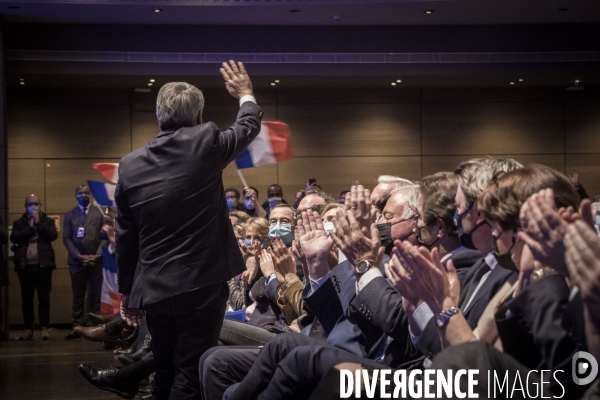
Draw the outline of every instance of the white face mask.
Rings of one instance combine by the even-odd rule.
[[[329,237],[330,232],[331,232],[335,229],[334,226],[333,222],[324,222],[323,224],[325,232]]]

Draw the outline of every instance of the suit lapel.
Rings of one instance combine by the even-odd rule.
[[[468,288],[477,270],[481,267],[484,262],[485,264],[485,259],[483,258],[474,265],[469,270],[465,277],[464,282],[461,288],[459,298],[459,307],[462,307],[465,300],[466,295],[468,291]]]
[[[497,265],[490,273],[486,280],[481,286],[475,295],[464,314],[466,318],[470,311],[474,308],[477,303],[483,299],[487,301],[492,297],[490,294],[497,282],[507,276],[509,271]]]

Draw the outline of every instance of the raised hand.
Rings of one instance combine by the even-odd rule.
[[[367,237],[370,237],[370,227],[373,220],[373,216],[371,212],[370,196],[371,194],[369,189],[365,189],[361,184],[357,186],[351,186],[350,193],[347,193],[345,197],[345,202],[344,206],[346,211],[350,210],[361,228],[366,228],[367,230],[365,233]]]
[[[600,239],[595,231],[582,221],[577,221],[573,224],[568,226],[566,235],[564,240],[566,245],[566,261],[570,274],[572,282],[578,286],[581,292],[582,297],[587,304],[597,310],[600,305]]]
[[[270,251],[262,251],[257,259],[260,269],[262,273],[265,278],[272,274],[276,272],[273,260]]]
[[[380,266],[383,255],[383,250],[379,238],[379,234],[375,224],[370,224],[370,231],[370,235],[366,235],[369,229],[361,226],[354,216],[353,210],[347,210],[345,215],[338,209],[336,216],[333,220],[335,231],[331,232],[330,236],[338,248],[346,257],[354,268],[360,261],[367,260]]]
[[[329,272],[329,268],[327,262],[328,253],[333,245],[331,238],[326,234],[320,217],[318,213],[313,211],[308,212],[304,211],[302,214],[302,219],[297,226],[297,234],[296,238],[300,244],[301,249],[306,259],[310,279],[317,280],[324,276]]]
[[[222,63],[222,68],[219,69],[225,82],[226,88],[231,95],[236,98],[240,98],[246,95],[253,95],[253,90],[251,81],[242,62],[237,63],[230,59],[229,63]]]
[[[522,231],[518,232],[518,237],[525,242],[531,251],[535,260],[543,265],[551,267],[566,277],[570,275],[565,262],[565,248],[563,240],[569,220],[577,219],[571,207],[567,209],[556,210],[553,189],[544,189],[529,197],[521,207],[520,214],[520,220]]]
[[[291,251],[286,246],[280,238],[277,238],[272,241],[272,250],[270,250],[273,260],[276,269],[284,276],[289,273],[296,274],[296,263],[293,255]]]
[[[259,267],[257,261],[255,257],[249,257],[246,261],[246,271],[243,272],[241,276],[241,280],[248,284],[250,284],[255,278],[258,272]]]

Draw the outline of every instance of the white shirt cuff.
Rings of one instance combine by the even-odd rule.
[[[249,101],[253,102],[253,103],[257,104],[257,102],[254,96],[250,95],[245,95],[240,98],[239,102],[240,108],[244,102]]]
[[[327,278],[328,280],[328,275],[324,275],[324,276],[315,281],[309,277],[311,286],[309,294],[310,293],[311,294],[315,292],[325,281]]]
[[[421,332],[425,329],[430,320],[434,317],[434,313],[431,310],[427,303],[424,302],[416,308],[412,316],[413,320],[415,321]]]
[[[373,280],[376,278],[381,277],[383,276],[379,268],[371,268],[360,277],[357,283],[357,291],[361,291],[365,287]]]
[[[108,248],[108,250],[109,254],[113,255],[115,252],[112,246],[113,245],[109,243]]]

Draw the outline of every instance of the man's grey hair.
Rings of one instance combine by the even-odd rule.
[[[389,184],[395,187],[395,188],[402,187],[410,186],[414,184],[412,181],[402,178],[396,176],[386,175],[381,175],[377,180],[378,185],[379,184],[383,184],[381,183]]]
[[[476,201],[477,199],[489,185],[493,178],[503,173],[518,169],[523,168],[522,164],[511,158],[497,158],[486,157],[473,159],[463,162],[456,167],[454,171],[458,178],[458,183],[466,198],[469,205]]]
[[[395,195],[401,196],[401,201],[403,205],[403,210],[402,219],[410,219],[415,217],[418,213],[418,206],[421,194],[420,186],[411,182],[410,186],[397,187],[390,192],[390,198]]]
[[[198,124],[198,116],[200,112],[204,107],[204,98],[202,92],[196,87],[185,82],[171,82],[162,86],[157,96],[156,109],[156,116],[161,130],[170,129],[178,129],[182,127],[190,127]]]

